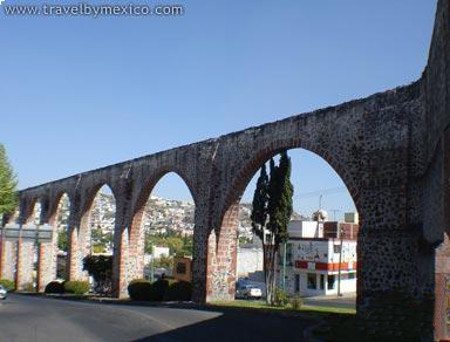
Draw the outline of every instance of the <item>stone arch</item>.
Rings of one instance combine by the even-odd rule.
[[[142,277],[144,269],[143,259],[145,243],[144,238],[143,219],[145,206],[153,191],[157,184],[168,174],[173,173],[181,179],[188,189],[195,205],[196,205],[196,193],[192,183],[182,170],[174,167],[163,167],[153,173],[144,181],[144,185],[140,190],[135,200],[132,212],[131,223],[130,229],[128,231],[128,247],[129,245],[128,255],[129,265],[128,263],[127,281],[137,278]]]
[[[338,175],[346,187],[360,215],[361,225],[364,217],[362,212],[357,183],[355,179],[342,165],[338,158],[317,144],[299,139],[289,139],[287,140],[276,140],[256,151],[237,171],[229,182],[230,186],[227,188],[223,204],[219,212],[219,221],[215,226],[219,229],[213,229],[208,238],[208,258],[207,285],[207,300],[218,299],[227,299],[234,298],[237,260],[237,234],[239,207],[240,200],[247,186],[260,167],[271,158],[284,150],[303,149],[313,153],[327,163]]]
[[[73,203],[70,192],[64,190],[60,190],[53,198],[51,202],[49,207],[48,218],[48,222],[51,226],[55,226],[56,225],[56,221],[62,198],[65,196],[67,196],[69,204]]]
[[[20,212],[19,207],[16,207],[14,211],[6,215],[5,216],[2,224],[14,224],[18,223],[19,219]]]
[[[163,167],[158,170],[150,175],[145,181],[144,179],[144,185],[141,190],[140,190],[133,209],[133,216],[142,209],[145,205],[155,186],[159,183],[162,178],[168,174],[173,173],[183,180],[189,190],[192,198],[196,204],[196,193],[195,188],[190,180],[183,171],[178,168],[174,167]]]
[[[20,222],[23,224],[33,224],[35,220],[38,220],[41,224],[43,216],[43,204],[45,200],[43,196],[34,196],[36,197],[27,198],[23,199],[20,204]],[[35,218],[35,212],[40,205],[40,216]]]
[[[221,212],[220,217],[222,221],[229,207],[234,203],[239,200],[248,184],[252,178],[256,173],[263,163],[267,162],[272,157],[285,150],[296,149],[303,149],[313,153],[325,161],[340,177],[347,188],[359,213],[362,206],[359,201],[359,193],[357,183],[355,179],[341,164],[338,157],[336,158],[330,153],[316,144],[299,139],[291,139],[286,141],[281,140],[277,140],[253,154],[252,158],[247,161],[236,173],[232,180],[225,197],[224,206]]]
[[[80,216],[82,220],[85,215],[88,214],[92,207],[94,200],[98,193],[101,188],[105,187],[105,186],[109,188],[115,199],[119,198],[118,197],[118,192],[116,191],[114,186],[109,182],[105,181],[101,181],[90,187],[86,189],[84,195],[81,196],[82,202],[81,200]]]
[[[145,205],[149,198],[152,192],[155,187],[161,180],[165,176],[170,173],[176,174],[185,184],[188,188],[195,205],[197,204],[196,197],[196,193],[193,186],[192,182],[190,182],[189,178],[185,176],[184,172],[183,172],[177,168],[171,167],[163,167],[156,172],[151,175],[144,181],[144,185],[140,191],[136,199],[135,203],[133,207],[132,216],[132,221],[131,228],[129,232],[130,236],[130,245],[136,243],[136,239],[139,234],[140,233],[136,232],[137,236],[133,236],[135,230],[139,230],[142,225],[142,218],[143,212]]]

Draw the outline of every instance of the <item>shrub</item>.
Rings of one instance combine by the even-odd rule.
[[[294,310],[300,310],[301,307],[303,303],[303,301],[299,295],[296,295],[292,297],[290,301],[291,305]]]
[[[167,290],[168,290],[169,286],[169,281],[165,279],[160,279],[158,280],[152,284],[152,296],[151,300],[158,301],[163,301],[164,298]]]
[[[33,282],[29,282],[24,285],[24,291],[27,292],[36,292],[35,287]]]
[[[166,294],[164,300],[175,301],[190,301],[192,296],[192,285],[190,282],[184,281],[178,281],[171,284],[170,284],[168,290],[167,288]]]
[[[173,281],[169,281],[166,279],[161,279],[156,281],[152,283],[147,280],[143,279],[138,279],[131,281],[128,287],[128,292],[131,299],[136,300],[157,301],[161,301],[166,300],[168,290]]]
[[[64,288],[64,292],[72,294],[84,294],[88,292],[89,290],[89,282],[87,281],[67,281],[63,283]]]
[[[45,293],[50,294],[60,294],[64,293],[64,287],[63,283],[57,281],[53,281],[49,283],[48,283],[45,288]]]
[[[11,292],[15,290],[15,283],[14,281],[6,280],[0,280],[0,285],[1,285],[9,292]]]
[[[128,286],[128,291],[129,295],[132,300],[151,300],[152,298],[153,287],[151,283],[148,281],[144,279],[136,279],[132,281],[131,281]]]
[[[275,287],[274,300],[274,305],[279,307],[283,307],[287,305],[289,300],[286,291],[278,287],[276,289]]]

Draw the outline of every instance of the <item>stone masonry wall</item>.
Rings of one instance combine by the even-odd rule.
[[[35,249],[34,242],[32,241],[19,240],[17,250],[17,258],[16,283],[16,289],[21,290],[26,290],[29,284],[32,284],[34,281],[34,263]]]

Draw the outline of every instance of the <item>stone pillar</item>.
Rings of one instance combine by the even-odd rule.
[[[52,242],[44,243],[39,244],[38,257],[37,282],[37,292],[44,292],[47,284],[56,279],[56,247],[53,241]]]
[[[17,242],[11,241],[4,241],[2,247],[2,256],[1,254],[2,261],[1,276],[0,274],[1,279],[5,279],[7,280],[14,281],[15,279],[16,266],[17,256]]]
[[[130,226],[126,225],[122,231],[119,230],[119,234],[118,238],[115,238],[115,245],[118,244],[118,249],[115,248],[118,258],[116,267],[119,267],[118,274],[120,278],[116,279],[118,288],[117,295],[120,297],[128,297],[128,283],[135,279],[142,279],[144,276],[144,256],[145,240],[144,231],[142,226],[143,208],[129,221],[133,221]],[[125,215],[127,218],[133,216],[131,215]]]
[[[221,228],[218,237],[216,231],[211,232],[208,239],[207,274],[206,301],[219,300],[233,300],[235,296],[235,287],[237,267],[238,223],[239,203],[234,203],[227,211],[223,219]]]
[[[444,243],[437,249],[436,253],[435,276],[435,303],[434,316],[435,338],[439,341],[448,339],[450,336],[449,322],[450,306],[450,243],[447,235],[446,234]]]
[[[23,240],[19,238],[17,250],[17,258],[16,281],[16,289],[20,290],[24,290],[28,284],[33,283],[34,279],[34,274],[35,250],[34,241],[30,240]]]
[[[206,219],[205,211],[199,210],[199,206],[196,207],[195,222],[196,221],[193,238],[193,253],[192,276],[193,291],[192,296],[192,300],[197,303],[205,303],[207,290],[207,273],[208,229],[204,222]]]
[[[128,281],[135,279],[142,279],[144,276],[144,272],[145,262],[144,258],[145,248],[145,236],[142,222],[143,213],[137,214],[134,219],[130,229],[128,230],[129,238],[128,265],[126,269],[127,273]]]
[[[116,228],[114,239],[113,270],[112,280],[113,284],[113,296],[120,298],[124,298],[128,297],[128,292],[127,288],[130,280],[129,269],[129,237],[128,228],[126,228],[122,231]]]
[[[438,162],[438,170],[442,167],[443,175],[436,173],[434,178],[443,179],[443,186],[438,183],[443,189],[443,202],[444,221],[442,224],[444,232],[444,241],[436,250],[435,273],[435,306],[434,317],[435,339],[438,341],[450,340],[450,241],[449,237],[450,231],[450,130],[448,127],[444,133],[443,142],[443,148],[442,152],[438,148],[437,153],[441,153],[443,157],[443,167]],[[438,193],[436,187],[432,188],[433,193]],[[438,197],[435,203],[442,199]],[[439,160],[439,155],[435,159]]]
[[[135,261],[137,249],[137,245],[140,241],[133,241],[133,248],[131,248],[130,227],[132,224],[131,206],[128,199],[125,196],[121,198],[116,198],[116,209],[115,218],[114,241],[113,268],[112,280],[113,292],[114,297],[123,298],[128,297],[128,285],[131,280],[135,279],[135,274],[140,271],[132,268],[138,266],[142,266],[135,262],[131,265],[131,260]],[[124,182],[122,185],[122,194],[128,193],[127,188],[128,183]],[[143,259],[143,248],[140,255]],[[135,231],[135,228],[139,229],[140,227],[133,227],[132,230]],[[139,236],[134,236],[135,240]],[[145,242],[141,241],[142,244]],[[133,258],[130,257],[131,254]]]
[[[87,280],[87,276],[85,272],[82,271],[82,258],[84,257],[84,253],[82,252],[83,240],[83,235],[81,232],[81,227],[83,220],[80,219],[78,215],[79,210],[77,206],[80,204],[78,202],[74,202],[70,207],[70,212],[68,232],[68,242],[67,265],[67,279],[71,281],[80,280]],[[87,227],[83,227],[86,229]]]
[[[412,341],[431,341],[433,334],[433,303],[428,286],[430,279],[419,279],[424,273],[421,269],[421,263],[427,265],[433,256],[432,252],[428,257],[419,253],[420,249],[418,236],[413,229],[396,229],[388,225],[383,229],[370,230],[366,225],[360,232],[358,242],[358,289],[357,316],[359,320],[358,327],[365,334],[377,334],[381,337],[408,339]]]
[[[78,231],[76,227],[72,227],[74,228],[69,228],[69,236],[68,249],[67,268],[68,274],[67,278],[71,281],[80,280],[87,280],[87,276],[85,272],[82,271],[82,259],[84,256],[80,248],[81,244]]]

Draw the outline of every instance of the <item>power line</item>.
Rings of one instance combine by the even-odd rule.
[[[320,195],[334,194],[346,192],[348,191],[346,187],[344,186],[339,186],[341,187],[326,188],[308,192],[300,193],[297,196],[302,198],[313,197]]]

